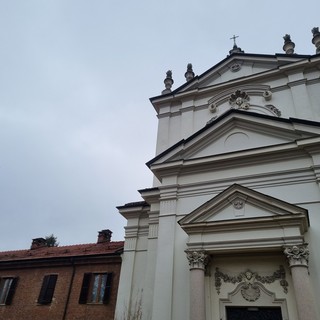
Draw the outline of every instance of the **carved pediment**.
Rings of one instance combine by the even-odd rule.
[[[240,54],[232,54],[202,74],[193,78],[194,80],[189,83],[178,88],[173,92],[180,93],[197,88],[198,89],[204,88],[220,84],[226,82],[236,80],[240,78],[252,76],[273,70],[277,70],[281,65],[293,63],[300,60],[299,56],[281,60],[281,57],[270,55]]]
[[[308,213],[306,209],[269,196],[237,184],[235,184],[227,189],[182,218],[179,223],[182,228],[190,237],[188,245],[191,248],[204,247],[208,250],[220,250],[246,248],[254,248],[263,246],[270,247],[282,248],[284,244],[294,241],[303,243],[303,234],[308,230]]]

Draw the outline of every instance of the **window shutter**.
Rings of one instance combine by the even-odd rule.
[[[52,300],[53,295],[57,279],[57,275],[46,275],[43,280],[42,286],[41,289],[38,300],[38,303],[45,304],[50,304]]]
[[[80,295],[79,300],[79,304],[86,304],[87,302],[88,293],[91,279],[92,275],[92,273],[85,273],[83,277],[83,280]]]
[[[18,280],[18,277],[14,277],[12,280],[12,282],[6,299],[5,304],[7,305],[11,305],[12,301],[14,295]]]
[[[104,295],[103,299],[103,303],[105,304],[109,303],[110,298],[111,294],[111,289],[112,283],[113,273],[108,273],[107,276],[106,282]]]

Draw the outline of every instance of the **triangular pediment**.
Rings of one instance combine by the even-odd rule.
[[[169,93],[161,96],[157,96],[150,99],[153,102],[160,101],[165,98],[190,91],[197,90],[214,86],[224,83],[228,83],[234,81],[240,81],[245,78],[248,79],[257,75],[265,75],[269,72],[273,73],[276,72],[281,72],[281,68],[284,66],[289,67],[302,62],[308,63],[309,56],[303,55],[293,55],[279,54],[271,55],[242,53],[233,53],[203,73],[195,77],[191,80],[185,83]]]
[[[181,220],[179,221],[180,225],[211,223],[223,221],[231,221],[247,219],[280,218],[284,216],[307,215],[307,210],[297,206],[250,189],[237,184],[236,183],[215,197],[205,203],[190,213]]]
[[[189,236],[189,240],[187,244],[189,249],[205,249],[209,251],[217,251],[224,252],[230,250],[234,251],[253,250],[281,250],[285,244],[294,243],[304,243],[304,233],[308,230],[309,223],[307,210],[300,207],[236,184],[230,187],[182,218],[179,223],[182,228]]]
[[[297,61],[297,58],[288,61],[287,56],[285,60],[278,59],[280,58],[275,55],[265,55],[243,54],[233,54],[205,72],[201,75],[192,83],[179,90],[177,88],[177,92],[181,92],[198,88],[198,89],[212,86],[241,78],[252,76],[272,70],[277,69],[279,66]]]
[[[221,156],[229,154],[235,154],[240,152],[254,150],[255,154],[259,153],[259,150],[264,153],[266,148],[278,148],[280,151],[285,145],[290,144],[297,147],[297,141],[305,141],[309,139],[320,138],[320,123],[309,121],[303,121],[296,119],[286,119],[263,115],[237,110],[230,110],[216,120],[194,134],[187,139],[181,141],[153,159],[148,164],[148,166],[166,163],[168,164],[183,160],[184,161],[210,157],[215,156]]]

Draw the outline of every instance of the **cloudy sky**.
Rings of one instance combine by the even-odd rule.
[[[296,46],[296,54],[314,54],[311,29],[319,24],[320,0],[299,1],[219,0],[157,0],[0,0],[0,216],[1,220],[0,251],[29,248],[33,238],[54,234],[61,245],[96,242],[97,231],[107,228],[113,230],[113,240],[123,240],[125,221],[114,207],[133,201],[141,201],[137,190],[152,186],[152,175],[144,164],[154,156],[157,125],[156,113],[149,101],[150,97],[158,95],[164,88],[163,82],[166,70],[173,70],[174,88],[183,84],[187,63],[192,62],[195,74],[200,74],[226,57],[232,46],[231,35],[238,35],[237,43],[246,53],[282,53],[283,35],[289,33]]]

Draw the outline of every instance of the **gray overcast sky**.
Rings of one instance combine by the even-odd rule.
[[[173,70],[174,88],[183,84],[187,63],[192,62],[195,74],[200,74],[226,57],[232,46],[231,35],[239,35],[237,43],[246,53],[282,53],[283,35],[289,33],[296,44],[296,54],[315,54],[311,31],[314,26],[320,26],[320,0],[301,1],[219,0],[176,1],[130,0],[0,0],[0,214],[1,220],[0,251],[29,248],[33,238],[54,234],[61,245],[96,242],[97,231],[107,228],[113,230],[113,240],[123,240],[125,220],[118,214],[116,206],[132,201],[141,201],[137,189],[152,187],[152,175],[144,164],[154,156],[157,124],[156,114],[148,98],[159,94],[164,88],[163,82],[166,70]]]

